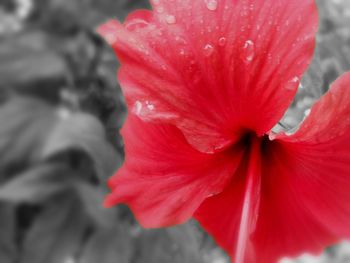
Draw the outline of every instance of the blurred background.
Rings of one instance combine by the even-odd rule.
[[[146,0],[0,0],[0,263],[213,263],[227,263],[228,259],[194,221],[180,227],[158,230],[145,230],[140,228],[127,207],[122,206],[112,209],[103,209],[101,204],[107,191],[105,184],[107,179],[123,162],[123,143],[118,132],[125,118],[126,112],[122,94],[116,80],[117,61],[112,51],[95,32],[97,26],[108,19],[115,17],[122,19],[131,11],[138,8],[149,8]],[[343,72],[350,69],[350,0],[318,0],[321,19],[317,49],[313,63],[303,80],[294,103],[282,121],[282,125],[288,129],[295,127],[304,117],[315,100],[327,91],[330,83]],[[350,244],[344,243],[328,249],[323,255],[316,257],[307,255],[295,260],[286,259],[282,262],[317,263],[331,263],[350,262]]]

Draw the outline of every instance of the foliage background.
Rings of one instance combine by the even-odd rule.
[[[158,230],[145,230],[140,228],[127,208],[123,206],[107,210],[100,207],[107,190],[105,184],[108,177],[123,163],[123,144],[118,132],[124,121],[126,110],[121,92],[116,80],[117,62],[113,53],[95,33],[96,26],[112,17],[125,18],[126,14],[137,8],[149,7],[145,0],[0,0],[0,257],[0,263],[197,263],[226,263],[227,259],[210,238],[193,222],[174,228]],[[309,71],[304,77],[295,101],[277,129],[292,129],[301,121],[314,101],[326,91],[332,81],[343,72],[350,69],[350,0],[318,0],[321,17],[321,22],[315,59]],[[306,256],[294,261],[285,262],[323,263],[350,262],[350,245],[346,243],[329,249],[319,257]]]

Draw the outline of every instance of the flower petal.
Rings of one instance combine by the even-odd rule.
[[[261,188],[259,202],[259,210],[253,232],[249,235],[245,253],[245,263],[252,262],[275,263],[283,257],[293,257],[305,252],[318,253],[328,245],[332,244],[337,240],[334,235],[304,204],[303,190],[305,190],[302,175],[299,176],[297,167],[303,167],[304,163],[297,162],[279,141],[269,142],[262,155]],[[241,217],[244,197],[247,191],[245,187],[246,169],[241,166],[236,173],[232,182],[222,193],[205,201],[195,213],[195,217],[201,224],[215,239],[218,244],[233,258],[237,253],[237,242],[241,226]]]
[[[252,249],[252,244],[250,238],[256,227],[257,214],[260,204],[261,180],[261,157],[260,150],[261,138],[254,138],[251,142],[250,150],[245,152],[243,160],[227,188],[221,194],[207,199],[202,204],[196,211],[194,216],[201,224],[216,240],[219,245],[225,249],[232,258],[235,263],[239,263],[254,262],[255,256]]]
[[[130,108],[146,121],[160,121],[176,125],[184,134],[189,143],[202,152],[215,152],[235,142],[246,129],[254,130],[259,134],[263,134],[271,129],[282,116],[294,96],[301,77],[310,62],[314,47],[314,38],[317,27],[317,12],[314,0],[187,0],[153,0],[153,12],[144,11],[134,14],[122,25],[115,21],[108,22],[98,30],[113,46],[121,62],[119,79]],[[153,105],[153,111],[146,108],[146,103]]]
[[[134,115],[130,115],[122,131],[125,143],[126,159],[125,164],[111,180],[109,184],[113,191],[106,200],[106,205],[110,206],[120,203],[125,203],[129,205],[137,218],[144,227],[155,227],[168,226],[182,223],[189,219],[205,198],[220,193],[232,176],[241,159],[243,148],[239,146],[224,154],[205,154],[194,149],[189,145],[180,131],[172,125],[161,125],[144,122]]]
[[[350,71],[335,82],[329,92],[320,99],[313,107],[309,116],[302,124],[298,131],[292,135],[280,134],[271,136],[275,140],[266,142],[262,156],[262,177],[260,207],[255,232],[251,235],[248,256],[253,260],[266,263],[272,263],[285,256],[294,257],[306,252],[313,253],[319,253],[326,247],[341,239],[350,238],[350,98]],[[196,212],[195,216],[207,231],[213,235],[219,244],[233,256],[235,252],[242,202],[245,192],[243,180],[246,171],[239,169],[229,187],[220,194],[205,201]]]
[[[229,186],[219,195],[206,199],[196,211],[194,216],[200,223],[203,228],[212,236],[213,236],[219,246],[220,245],[232,258],[236,253],[237,243],[239,234],[239,230],[243,205],[245,190],[245,185],[246,161],[245,164],[240,165],[240,167],[236,172]],[[246,249],[250,252],[251,252],[251,249]]]
[[[263,262],[272,262],[282,256],[296,256],[303,252],[320,253],[324,248],[341,239],[350,237],[350,98],[350,74],[349,72],[335,82],[329,92],[316,103],[298,131],[292,135],[280,134],[270,143],[268,152],[265,153],[262,192],[260,212],[256,232],[252,237],[257,257]]]
[[[322,224],[326,226],[336,235],[341,238],[350,238],[350,127],[350,71],[338,79],[332,86],[328,93],[323,96],[313,107],[310,114],[302,124],[298,131],[294,134],[290,136],[283,134],[277,135],[276,140],[283,144],[286,149],[294,155],[294,160],[298,161],[302,165],[295,165],[299,168],[292,180],[301,184],[300,195],[304,204]]]
[[[327,246],[334,244],[338,238],[329,230],[328,225],[323,224],[319,217],[314,214],[305,203],[308,197],[305,196],[306,186],[310,183],[310,179],[314,176],[318,176],[318,168],[310,165],[309,160],[296,157],[293,152],[278,141],[269,142],[268,148],[264,154],[263,164],[263,178],[259,216],[256,227],[256,232],[251,236],[255,255],[261,262],[272,263],[283,257],[296,257],[304,253],[320,254]],[[322,189],[318,189],[318,194],[323,196]],[[311,170],[305,169],[308,165]]]
[[[286,142],[297,143],[301,145],[320,145],[320,143],[332,143],[337,140],[346,135],[347,132],[350,132],[350,72],[346,73],[335,81],[329,91],[312,107],[309,115],[300,126],[300,127],[294,134],[290,136],[284,133],[280,134],[276,136],[272,135],[272,137]]]

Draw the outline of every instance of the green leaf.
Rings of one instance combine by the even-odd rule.
[[[0,107],[0,175],[4,173],[3,170],[10,166],[18,168],[24,164],[33,161],[37,158],[37,151],[41,144],[47,135],[47,130],[51,128],[55,121],[55,114],[52,107],[45,103],[37,99],[29,98],[15,98],[10,100]]]
[[[34,203],[43,202],[47,200],[47,198],[66,188],[67,186],[67,181],[65,180],[68,176],[68,169],[61,164],[54,164],[48,163],[39,165],[24,172],[19,174],[0,187],[0,200],[8,201],[13,202],[19,202]]]
[[[15,214],[15,206],[1,202],[0,203],[0,234],[1,232],[0,239],[0,263],[10,263],[15,262],[17,253],[17,249],[15,243],[15,229],[16,225]]]
[[[98,226],[105,228],[113,228],[117,221],[117,210],[111,208],[107,209],[102,206],[106,193],[100,188],[102,187],[93,186],[87,183],[78,180],[74,182],[74,186],[77,191],[79,196],[83,202],[84,208]]]
[[[0,127],[0,174],[4,174],[5,168],[11,165],[17,167],[26,163],[35,162],[48,159],[60,153],[72,150],[80,150],[86,153],[92,159],[97,174],[103,182],[114,173],[116,169],[121,163],[121,158],[112,146],[106,139],[105,131],[101,122],[92,115],[83,113],[74,113],[64,108],[55,108],[39,100],[30,98],[14,98],[0,108],[0,121],[2,124]]]
[[[152,263],[156,262],[179,263],[202,263],[199,251],[199,244],[190,225],[182,225],[176,227],[163,230],[152,230],[144,231],[137,240],[137,251],[139,252],[137,258],[135,259],[135,263]]]
[[[132,246],[130,237],[128,232],[126,228],[120,226],[113,229],[100,229],[95,232],[90,239],[86,245],[84,249],[81,257],[78,263],[130,263],[132,256]]]
[[[66,196],[60,195],[55,199],[48,203],[45,209],[38,217],[30,229],[24,240],[22,253],[20,255],[20,263],[63,263],[75,258],[80,249],[81,244],[88,225],[88,221],[81,210],[78,202],[70,195]]]
[[[5,87],[13,87],[20,88],[18,90],[28,93],[38,92],[42,95],[45,94],[51,97],[54,92],[58,97],[58,89],[53,89],[52,86],[49,93],[47,90],[47,84],[44,88],[42,85],[49,81],[51,85],[57,81],[64,83],[66,72],[66,65],[64,59],[59,55],[49,48],[47,38],[41,31],[25,31],[18,34],[16,34],[4,39],[0,43],[0,77],[1,81],[0,86]]]
[[[323,73],[321,65],[321,61],[319,55],[319,50],[318,47],[315,51],[314,57],[311,64],[306,72],[303,77],[298,95],[304,96],[308,95],[314,98],[319,98],[323,93],[323,86],[324,84]]]
[[[41,151],[41,156],[45,159],[62,152],[74,149],[83,151],[93,160],[97,174],[103,182],[114,173],[117,168],[121,163],[121,157],[116,152],[110,143],[106,139],[105,131],[101,123],[98,119],[91,115],[83,113],[72,113],[68,112],[64,109],[58,112],[60,119],[52,129],[49,136],[45,142]]]

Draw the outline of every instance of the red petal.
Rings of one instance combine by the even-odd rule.
[[[329,92],[320,99],[313,107],[309,116],[302,124],[299,130],[294,134],[290,136],[283,134],[277,136],[277,141],[283,144],[285,148],[293,154],[293,161],[297,162],[295,170],[295,174],[291,180],[300,185],[299,196],[303,200],[303,204],[315,218],[339,238],[350,238],[350,120],[350,72],[340,77],[332,86]]]
[[[336,241],[335,235],[304,205],[303,191],[305,190],[302,175],[299,176],[297,167],[303,167],[305,163],[298,163],[279,141],[268,142],[262,155],[261,188],[257,178],[254,182],[255,191],[259,191],[259,196],[255,196],[253,207],[259,206],[258,214],[250,213],[250,220],[257,220],[250,224],[247,233],[245,251],[240,248],[238,241],[244,225],[242,220],[244,212],[242,208],[246,202],[249,193],[246,180],[248,168],[241,165],[229,187],[220,194],[205,201],[195,213],[195,217],[200,223],[231,256],[234,263],[254,263],[258,262],[269,263],[274,263],[283,257],[293,257],[305,252],[317,253]],[[245,259],[237,257],[238,253],[243,253]]]
[[[317,12],[314,0],[237,0],[233,1],[215,0],[155,0],[153,4],[154,9],[153,13],[134,15],[122,26],[115,21],[110,22],[100,28],[100,32],[108,39],[117,53],[122,65],[119,78],[129,105],[143,119],[149,121],[160,121],[174,124],[181,129],[188,141],[198,149],[204,152],[212,152],[227,146],[239,138],[243,130],[250,129],[262,134],[270,130],[281,117],[291,101],[299,84],[299,80],[309,63],[314,49],[314,38],[317,26]],[[154,106],[152,110],[145,108],[146,100]]]
[[[273,263],[283,257],[295,257],[307,252],[315,254],[321,253],[325,247],[331,245],[337,241],[335,235],[319,219],[305,204],[306,200],[304,196],[309,175],[305,174],[305,167],[309,165],[308,160],[297,158],[291,150],[285,148],[279,141],[269,142],[268,149],[264,154],[263,163],[263,178],[259,216],[256,228],[256,232],[252,235],[252,241],[256,258],[265,263]],[[318,172],[318,167],[310,167],[312,176],[317,176]],[[322,189],[319,189],[319,194],[322,195]]]
[[[335,82],[329,92],[319,100],[312,109],[310,114],[296,133],[290,136],[283,134],[276,136],[276,140],[270,143],[268,150],[264,155],[262,194],[260,211],[256,231],[252,237],[256,255],[262,262],[274,262],[282,256],[296,256],[307,251],[311,253],[320,253],[324,248],[341,239],[350,237],[350,82],[350,72]]]
[[[124,165],[114,177],[109,182],[113,191],[106,200],[106,205],[110,206],[120,203],[126,203],[130,206],[140,223],[146,227],[159,227],[183,223],[190,218],[205,198],[221,192],[232,176],[241,158],[242,146],[225,154],[219,154],[215,155],[202,153],[195,150],[188,144],[182,134],[176,127],[169,125],[157,125],[144,122],[135,116],[130,115],[123,129],[126,155],[126,160]]]
[[[284,134],[280,134],[276,136],[271,136],[287,142],[298,143],[301,145],[320,145],[320,143],[333,143],[334,140],[337,140],[346,135],[350,130],[350,72],[348,72],[335,81],[329,91],[312,107],[309,115],[301,125],[297,132],[291,136]]]
[[[221,246],[232,256],[233,262],[238,263],[256,262],[254,252],[251,241],[251,234],[255,231],[260,200],[261,188],[261,171],[260,148],[260,139],[255,139],[249,154],[245,156],[244,160],[227,189],[222,193],[203,202],[203,203],[195,213],[195,217],[208,232],[213,235],[219,245]]]
[[[259,213],[255,231],[250,238],[251,243],[247,255],[259,262],[272,263],[285,256],[292,257],[297,256],[304,252],[319,253],[326,247],[341,239],[350,238],[350,71],[335,82],[329,92],[313,107],[309,116],[303,123],[298,131],[290,136],[283,134],[275,136],[275,140],[266,144],[263,154],[262,167],[262,180]],[[246,191],[242,182],[245,174],[243,169],[235,176],[236,180],[223,193],[204,202],[196,213],[196,217],[207,230],[216,238],[217,242],[233,256],[240,224],[241,204]]]

